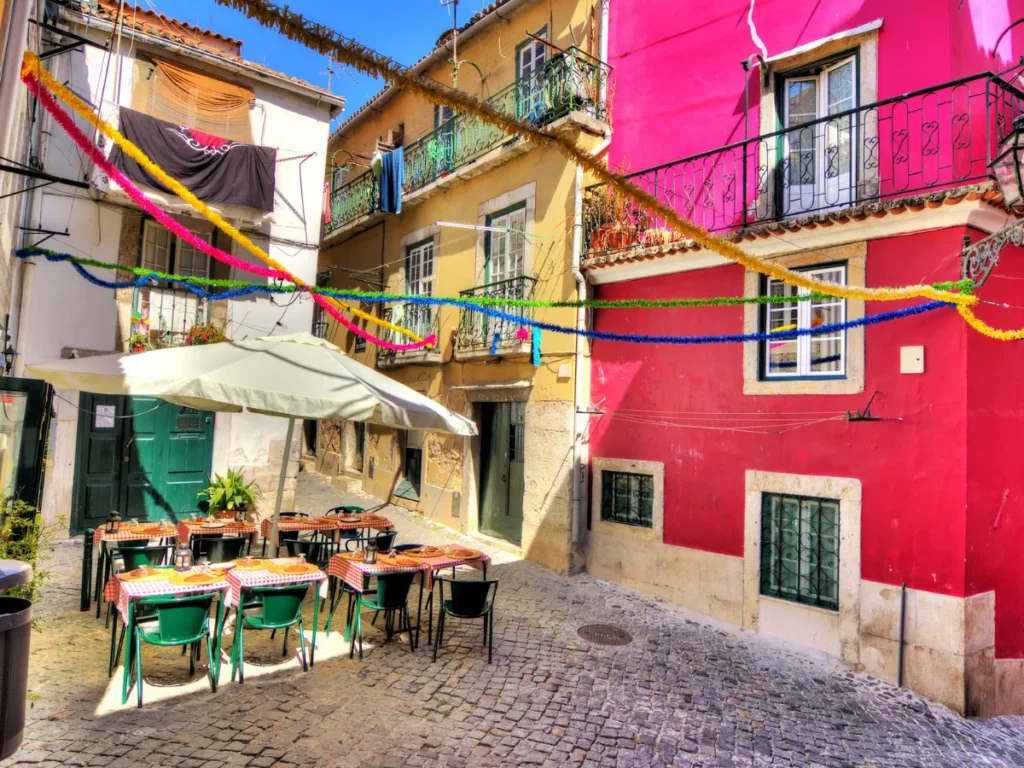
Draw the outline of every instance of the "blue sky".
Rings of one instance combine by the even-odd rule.
[[[436,40],[452,23],[448,10],[437,0],[401,0],[387,4],[373,0],[288,0],[288,7],[310,19],[326,25],[409,66],[434,47]],[[209,0],[134,0],[143,7],[155,8],[166,15],[240,39],[244,42],[242,50],[244,57],[326,88],[328,82],[326,58],[261,26],[240,13]],[[383,84],[353,70],[336,66],[330,89],[348,100],[343,117],[350,114],[381,88]],[[460,25],[483,7],[489,0],[460,0],[458,11]]]

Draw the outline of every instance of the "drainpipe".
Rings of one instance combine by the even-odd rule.
[[[582,432],[585,424],[579,412],[584,400],[584,384],[589,377],[585,341],[582,336],[577,334],[574,365],[574,393],[572,427],[572,472],[571,491],[572,497],[571,546],[580,543],[584,516],[586,512],[582,503],[585,497],[587,473],[585,469],[589,458],[586,446],[582,442]],[[574,220],[573,231],[572,272],[577,288],[577,300],[582,301],[587,299],[587,282],[580,268],[583,248],[583,205],[584,171],[577,166],[574,190]],[[602,0],[599,33],[599,60],[607,62],[608,47],[609,0]],[[586,327],[586,310],[582,306],[577,309],[576,328],[583,331]],[[598,156],[607,149],[611,142],[610,131],[601,143],[594,148],[592,155]],[[607,98],[607,77],[601,83],[601,94],[602,104]]]
[[[20,2],[12,4],[7,48],[3,59],[0,77],[0,152],[4,157],[8,157],[10,137],[16,120],[16,98],[20,91],[21,82],[20,77],[21,62],[26,48],[30,10],[32,4],[28,2]]]
[[[14,376],[22,375],[25,364],[20,329],[20,324],[27,265],[25,259],[15,258],[12,279],[5,344],[13,345],[16,352]],[[42,132],[43,111],[37,100],[33,112],[34,119],[25,128],[29,158],[33,153],[34,148],[41,169],[45,169]],[[21,213],[21,223],[24,228],[30,226],[32,221],[38,221],[39,192],[30,188],[23,192],[24,197]],[[36,23],[34,38],[34,50],[37,54],[41,49],[41,27]],[[35,17],[38,21],[44,18],[43,0],[38,0],[35,4]],[[21,245],[29,245],[30,235],[22,232]],[[15,4],[15,6],[27,9],[31,3]],[[18,58],[20,63],[23,52]],[[20,84],[20,77],[15,80]],[[11,113],[15,112],[12,104]],[[33,143],[33,132],[36,139]]]

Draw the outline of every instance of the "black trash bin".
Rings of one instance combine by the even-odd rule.
[[[25,721],[32,611],[32,603],[25,599],[0,595],[0,759],[7,758],[16,751],[23,741]],[[30,565],[16,561],[0,560],[0,591],[29,582],[33,576]]]

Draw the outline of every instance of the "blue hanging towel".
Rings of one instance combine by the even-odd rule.
[[[541,329],[536,327],[532,328],[532,362],[535,367],[539,367],[541,363]]]
[[[380,211],[397,214],[401,212],[402,204],[402,187],[404,183],[404,150],[401,146],[393,151],[383,155],[379,183]]]
[[[500,338],[500,334],[497,332],[493,333],[490,351],[490,355],[497,355],[499,346]]]

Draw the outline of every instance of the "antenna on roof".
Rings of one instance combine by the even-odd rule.
[[[460,64],[457,53],[457,38],[458,34],[457,13],[457,8],[459,0],[440,0],[441,4],[448,9],[453,18],[452,35],[452,46],[453,44],[452,58],[448,61],[453,67],[453,89],[457,88],[458,72]]]

